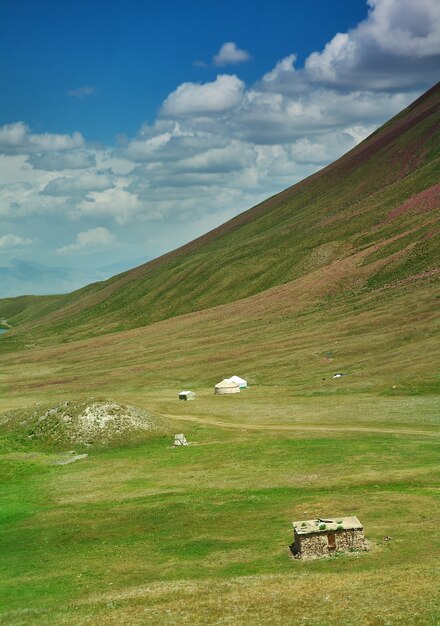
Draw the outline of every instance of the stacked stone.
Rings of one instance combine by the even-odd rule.
[[[295,540],[291,548],[293,553],[296,558],[310,559],[328,556],[336,552],[345,552],[362,551],[368,549],[368,545],[365,539],[363,528],[355,517],[349,520],[356,519],[356,523],[354,528],[344,528],[340,523],[335,529],[335,523],[330,524],[334,527],[319,528],[319,521],[299,522],[294,524],[295,529],[294,536]],[[317,528],[313,527],[316,524]]]

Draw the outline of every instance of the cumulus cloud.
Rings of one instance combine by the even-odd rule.
[[[92,86],[81,86],[81,87],[73,89],[72,89],[67,92],[69,96],[74,97],[80,99],[96,94],[97,92],[96,88]]]
[[[234,42],[225,42],[221,47],[217,54],[213,56],[213,61],[214,65],[218,66],[222,66],[238,64],[243,63],[248,61],[252,58],[249,52],[246,50],[238,48]]]
[[[109,171],[90,170],[82,173],[75,177],[59,177],[52,180],[44,187],[42,193],[46,195],[59,196],[66,196],[80,194],[82,195],[92,191],[102,191],[111,188],[115,186],[114,177]]]
[[[37,134],[32,133],[27,125],[23,122],[17,122],[0,127],[0,153],[5,154],[31,154],[39,152],[60,151],[76,149],[84,147],[84,139],[80,132],[75,132],[71,135],[63,134],[53,134],[49,133]]]
[[[107,219],[113,219],[117,224],[122,225],[139,218],[148,219],[154,219],[156,215],[148,215],[146,208],[135,193],[132,193],[123,186],[126,181],[120,180],[116,188],[110,188],[101,192],[92,192],[75,205],[74,215],[79,218],[101,217]]]
[[[160,114],[165,117],[174,117],[178,118],[192,116],[216,115],[227,111],[239,105],[243,97],[245,85],[237,76],[224,74],[218,75],[215,81],[202,84],[188,82],[182,84],[166,98],[161,108]]]
[[[84,232],[79,232],[74,243],[57,248],[57,252],[61,254],[75,254],[93,251],[97,249],[114,245],[116,241],[115,235],[108,231],[108,229],[104,227],[98,227]]]
[[[369,0],[368,4],[371,9],[368,19],[352,32],[354,37],[365,37],[369,36],[383,48],[395,55],[401,55],[405,57],[415,56],[421,58],[440,54],[440,4],[435,0],[417,0],[417,4],[410,0]]]
[[[62,152],[49,152],[29,155],[28,162],[36,169],[51,171],[60,171],[68,169],[86,169],[94,167],[96,163],[95,155],[91,152],[86,150],[74,150]]]
[[[0,249],[14,249],[18,247],[27,246],[33,243],[33,239],[25,238],[11,234],[8,234],[0,237]]]
[[[206,150],[202,150],[196,154],[180,161],[176,168],[187,172],[208,173],[222,173],[240,170],[247,165],[250,165],[255,155],[253,147],[233,140],[227,146],[219,148],[213,148]]]
[[[355,125],[371,128],[403,108],[415,97],[417,92],[410,94],[381,94],[370,92],[357,92],[343,93],[333,90],[320,88],[295,96],[285,93],[261,91],[254,89],[247,92],[242,104],[233,121],[234,129],[238,136],[247,141],[259,144],[287,144],[299,138],[332,130],[342,130]]]
[[[39,193],[40,186],[27,181],[20,181],[5,185],[0,185],[0,216],[10,221],[21,221],[29,216],[53,214],[58,212],[60,208],[58,198],[42,198]]]
[[[295,71],[294,64],[297,58],[296,54],[291,54],[277,62],[274,68],[269,72],[264,75],[262,80],[267,83],[276,82],[282,80],[284,76],[291,80],[291,74]]]
[[[416,3],[411,0],[368,0],[369,12],[367,19],[361,22],[358,26],[346,33],[337,33],[321,52],[315,51],[306,59],[305,72],[309,80],[338,87],[351,88],[364,88],[384,90],[397,89],[434,82],[438,77],[438,70],[440,63],[440,5],[437,0],[420,0]]]

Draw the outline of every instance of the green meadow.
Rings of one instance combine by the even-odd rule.
[[[2,497],[1,622],[5,624],[297,624],[438,624],[440,619],[440,534],[437,527],[440,514],[440,427],[436,397],[407,397],[381,398],[349,396],[331,401],[325,410],[320,399],[287,397],[284,390],[269,387],[249,389],[234,397],[214,397],[210,389],[203,389],[194,403],[178,402],[172,389],[158,395],[141,394],[137,405],[152,407],[168,416],[166,431],[120,447],[86,450],[88,457],[66,465],[52,465],[61,455],[47,444],[17,442],[12,433],[2,439]],[[372,551],[308,562],[292,560],[287,549],[293,538],[291,522],[296,519],[355,514],[363,523]],[[184,432],[192,445],[174,450],[171,445],[173,432]]]
[[[1,325],[10,329],[0,337],[0,623],[6,626],[195,625],[440,626],[440,341],[438,131],[439,90],[437,86],[336,163],[176,251],[124,274],[66,295],[0,300]],[[73,446],[47,432],[36,438],[25,418],[30,409],[101,397],[141,408],[158,421],[159,430],[125,436],[107,445]],[[362,521],[371,550],[310,561],[291,559],[292,521],[353,514]],[[230,396],[214,396],[214,384],[234,374],[247,378],[250,388]],[[198,398],[190,403],[177,400],[180,389],[194,389]],[[183,432],[192,445],[173,449],[173,434]],[[6,422],[2,414],[13,409],[15,418]]]

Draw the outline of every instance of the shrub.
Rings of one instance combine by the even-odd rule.
[[[319,530],[326,530],[327,527],[325,523],[321,523],[319,526]]]

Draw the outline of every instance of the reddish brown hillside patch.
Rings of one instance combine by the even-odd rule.
[[[394,208],[387,216],[386,221],[392,220],[409,211],[424,212],[428,212],[440,207],[440,183],[439,183],[413,196],[397,207]]]

